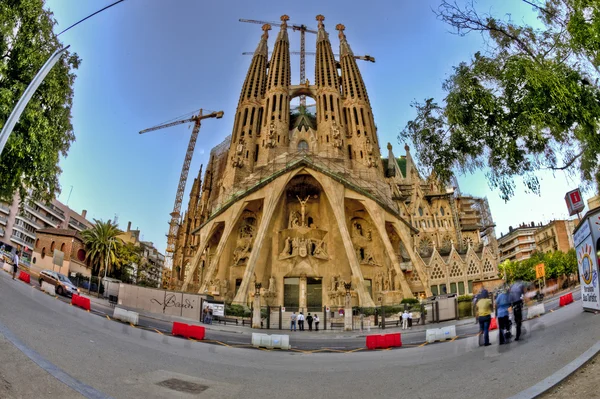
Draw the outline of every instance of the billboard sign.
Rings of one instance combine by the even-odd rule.
[[[594,239],[589,227],[590,220],[586,218],[577,232],[575,238],[577,258],[582,294],[582,303],[584,309],[596,310],[600,310],[600,289],[598,281],[598,265]]]
[[[213,316],[218,316],[225,317],[225,304],[223,303],[216,303],[210,302],[205,300],[202,306],[209,307],[212,311]]]
[[[53,260],[53,264],[58,266],[61,267],[63,266],[64,256],[64,252],[54,249]]]
[[[582,197],[579,188],[574,190],[570,191],[566,194],[565,199],[568,209],[570,217],[571,216],[580,212],[585,208],[585,204]]]

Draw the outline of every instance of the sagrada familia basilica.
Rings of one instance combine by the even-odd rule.
[[[191,191],[189,204],[179,229],[173,266],[181,290],[207,294],[229,303],[247,305],[258,292],[264,305],[306,309],[343,305],[346,284],[351,283],[352,304],[362,306],[399,303],[403,298],[472,292],[472,282],[497,278],[497,263],[494,225],[486,199],[460,195],[456,187],[445,187],[432,176],[420,176],[407,146],[403,156],[395,157],[391,144],[384,145],[382,154],[373,112],[360,71],[341,24],[337,25],[339,41],[339,61],[335,57],[323,17],[319,14],[314,83],[292,85],[291,80],[287,16],[283,16],[270,60],[268,49],[269,25],[265,25],[242,87],[231,136],[212,150],[203,179],[200,172]],[[313,114],[305,108],[291,109],[290,100],[300,96],[310,97],[317,105]]]

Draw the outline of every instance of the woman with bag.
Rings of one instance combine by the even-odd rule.
[[[489,337],[489,329],[491,318],[492,308],[492,304],[487,290],[483,289],[480,294],[480,297],[476,304],[477,312],[478,319],[480,327],[480,338],[482,333],[484,341],[483,346],[490,346]],[[481,346],[481,340],[480,343]]]

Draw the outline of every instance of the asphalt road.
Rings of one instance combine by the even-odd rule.
[[[264,332],[275,334],[281,333],[290,335],[290,343],[293,348],[304,350],[314,350],[326,348],[337,350],[351,350],[365,347],[365,335],[372,334],[402,332],[402,344],[417,345],[425,343],[425,332],[421,327],[414,330],[402,330],[397,327],[383,329],[375,328],[364,332],[323,331],[319,334],[304,332],[290,332],[286,330],[264,330]],[[257,331],[246,328],[231,327],[225,330],[216,324],[207,328],[206,333],[207,339],[234,345],[249,344],[251,331]],[[166,333],[170,333],[173,323],[140,315],[139,321],[140,325]],[[480,327],[474,323],[456,325],[456,332],[460,340],[478,333]],[[555,297],[545,302],[546,312],[554,311],[559,308],[559,298]],[[113,308],[94,303],[92,308],[99,313],[112,316]],[[578,289],[573,292],[575,301],[580,300],[582,292]],[[32,285],[39,289],[38,281],[32,281]],[[70,298],[60,297],[65,302],[69,302]],[[436,328],[437,324],[433,324],[428,328]]]
[[[70,306],[20,282],[12,281],[5,273],[0,273],[0,328],[20,340],[22,344],[74,380],[113,398],[259,398],[270,397],[295,399],[303,395],[332,398],[389,397],[432,398],[501,398],[513,395],[548,376],[578,356],[595,343],[600,332],[600,322],[596,315],[582,312],[579,302],[525,323],[528,331],[523,341],[504,346],[477,347],[477,337],[399,350],[348,353],[306,354],[296,352],[262,351],[204,344],[143,331],[126,325],[119,325]],[[28,389],[38,393],[35,398],[82,397],[73,391],[63,395],[57,391],[49,393],[44,389],[53,383],[28,377],[39,370],[33,364],[19,378],[4,372],[0,366],[1,381],[6,381],[2,398],[32,397],[18,390]],[[0,340],[0,359],[8,359],[11,347]],[[180,392],[186,389],[205,390],[195,395]],[[496,334],[492,332],[492,342],[496,343]]]

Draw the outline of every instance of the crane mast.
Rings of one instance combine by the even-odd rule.
[[[190,118],[164,124],[143,130],[139,132],[141,134],[185,123],[193,122],[194,126],[190,138],[186,152],[181,172],[175,199],[173,210],[170,214],[171,218],[169,225],[169,231],[167,235],[167,242],[166,257],[172,259],[175,249],[181,211],[182,202],[191,163],[195,147],[201,124],[201,120],[209,118],[215,118],[219,119],[223,117],[223,111],[211,112],[207,114],[203,114],[203,110],[200,108],[199,115]],[[183,269],[179,272],[183,273]]]

